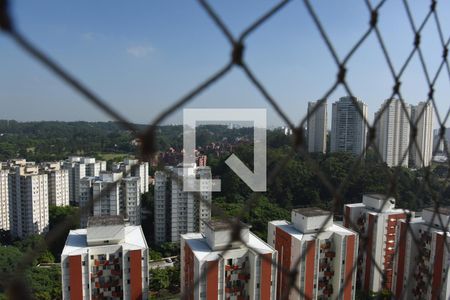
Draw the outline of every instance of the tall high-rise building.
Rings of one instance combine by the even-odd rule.
[[[319,101],[313,102],[308,102],[307,132],[308,152],[319,152],[326,153],[327,126],[327,101]]]
[[[384,102],[379,111],[375,113],[375,120],[379,120],[376,124],[376,136],[375,143],[383,161],[390,167],[397,166],[408,166],[410,135],[410,127],[409,118],[411,114],[411,108],[409,104],[404,104],[405,108],[404,108],[401,100],[395,99],[391,99],[391,101],[387,100]]]
[[[95,158],[86,157],[82,157],[80,160],[81,163],[85,165],[85,170],[86,176],[99,176],[101,171],[106,171],[106,161],[98,161],[97,162]]]
[[[165,171],[156,171],[155,176],[154,221],[155,231],[154,237],[156,243],[171,242],[179,242],[181,234],[192,232],[204,232],[204,220],[210,220],[211,216],[210,205],[206,204],[211,202],[211,190],[206,190],[199,192],[187,192],[183,191],[183,173],[187,168],[187,179],[191,178],[211,180],[211,171],[209,167],[198,167],[194,164],[190,165],[183,165],[181,164],[176,167],[166,167]]]
[[[93,198],[93,185],[94,181],[98,180],[98,177],[85,177],[80,179],[79,188],[79,196],[80,218],[80,228],[86,228],[89,216],[92,216]]]
[[[354,97],[349,96],[345,97],[342,97],[332,105],[332,122],[330,142],[330,152],[348,152],[359,156],[365,150],[367,135],[367,127],[365,121],[367,118],[367,105]]]
[[[433,149],[433,104],[430,102],[420,102],[415,106],[411,106],[411,119],[417,127],[416,143],[413,143],[410,149],[410,161],[412,162],[412,166],[419,167],[428,167],[432,159]]]
[[[48,231],[49,221],[48,175],[39,171],[38,166],[31,164],[13,166],[10,170],[8,179],[9,183],[10,220],[11,235],[14,237],[23,238],[31,235],[44,233]]]
[[[69,157],[63,164],[63,168],[68,170],[69,174],[69,198],[70,202],[75,204],[79,204],[80,179],[84,178],[86,175],[86,165],[81,162],[81,157]]]
[[[90,218],[87,229],[79,229],[70,231],[61,255],[62,294],[64,299],[148,299],[148,247],[141,226],[125,226],[122,218],[108,216]]]
[[[363,203],[346,204],[344,207],[344,226],[348,228],[352,228],[356,231],[367,236],[367,241],[359,241],[359,254],[361,258],[358,260],[357,269],[357,288],[366,291],[373,291],[377,292],[383,289],[390,290],[392,286],[394,257],[396,246],[396,226],[397,220],[406,218],[409,211],[395,208],[395,198],[377,194],[369,194],[363,196]]]
[[[102,172],[99,177],[86,177],[80,180],[80,207],[82,211],[80,219],[80,225],[82,228],[86,227],[89,216],[120,216],[126,220],[131,225],[141,225],[140,179],[137,177],[130,177],[122,178],[122,172]]]
[[[398,250],[396,255],[395,264],[394,280],[393,284],[392,291],[396,299],[450,299],[450,279],[447,273],[450,266],[450,253],[447,246],[450,241],[449,230],[448,226],[450,215],[450,208],[446,207],[442,207],[437,210],[433,207],[431,208],[423,209],[422,218],[412,218],[409,223],[405,220],[398,220],[398,231],[397,238]]]
[[[241,223],[240,241],[231,241],[232,231],[229,223],[221,221],[206,221],[205,233],[187,233],[181,235],[180,275],[181,279],[181,292],[189,299],[195,300],[200,299],[259,299],[264,300],[275,299],[277,276],[276,266],[277,258],[277,252],[251,232],[248,226]]]
[[[9,198],[8,175],[8,170],[6,170],[0,169],[0,229],[5,231],[10,230],[9,209]]]
[[[93,191],[93,199],[98,199],[93,204],[93,216],[117,216],[121,214],[120,205],[120,182],[117,181],[121,178],[121,173],[102,173],[99,179],[94,181],[92,185]]]
[[[66,169],[61,169],[60,164],[56,162],[54,163],[47,163],[44,169],[48,176],[48,184],[49,204],[56,206],[68,206],[70,202],[69,174],[69,171]]]
[[[282,220],[269,222],[268,229],[268,242],[278,253],[278,266],[277,299],[335,299],[341,299],[345,300],[355,299],[356,281],[356,271],[354,267],[357,261],[358,235],[352,231],[334,223],[331,213],[315,207],[295,209],[292,212],[292,222]],[[288,272],[297,272],[297,277],[293,280]],[[291,282],[295,283],[295,288],[291,288]]]
[[[134,177],[138,177],[140,181],[140,191],[141,193],[145,193],[149,191],[149,179],[148,181],[149,173],[149,166],[148,162],[139,162],[138,160],[134,159],[124,159],[124,164],[130,168],[130,176]]]
[[[140,199],[141,191],[140,193],[141,186],[141,182],[139,177],[127,177],[122,179],[120,187],[120,197],[121,209],[124,215],[128,221],[131,225],[141,225],[141,204]]]

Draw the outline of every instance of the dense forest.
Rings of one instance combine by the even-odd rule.
[[[70,155],[82,155],[103,158],[101,154],[121,154],[125,155],[136,154],[138,150],[134,143],[135,137],[128,131],[115,122],[65,122],[53,121],[31,122],[19,122],[12,120],[0,120],[0,161],[19,157],[38,162],[63,159]],[[197,130],[197,145],[203,147],[213,142],[226,141],[233,143],[239,139],[252,139],[253,132],[251,128],[230,129],[221,125],[201,125]],[[172,148],[182,150],[182,133],[183,127],[179,125],[171,125],[169,126],[159,126],[156,132],[157,150],[164,151]],[[146,125],[134,124],[138,129],[143,131]],[[115,156],[106,155],[106,159]]]

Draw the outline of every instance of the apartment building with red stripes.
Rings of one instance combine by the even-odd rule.
[[[342,299],[346,300],[355,299],[355,288],[356,272],[355,266],[358,246],[358,235],[353,231],[334,223],[332,213],[316,207],[306,208],[294,209],[291,213],[291,222],[285,220],[271,221],[268,226],[268,243],[277,250],[279,263],[277,289],[277,299]],[[296,272],[297,276],[293,279],[288,272]]]
[[[397,236],[398,250],[395,261],[395,270],[392,291],[396,299],[429,299],[433,300],[450,298],[450,281],[447,274],[450,264],[450,254],[446,245],[450,240],[449,228],[450,208],[439,208],[436,214],[433,213],[437,210],[433,207],[422,210],[422,217],[418,218],[412,218],[409,223],[405,220],[398,220],[398,232]]]
[[[392,286],[394,263],[394,258],[396,247],[396,238],[397,220],[405,219],[410,212],[407,210],[395,208],[395,199],[384,195],[376,194],[368,194],[363,196],[363,203],[346,204],[344,207],[344,226],[352,229],[358,232],[360,237],[357,266],[357,288],[366,291],[370,291],[391,290]]]
[[[86,229],[70,230],[61,257],[62,283],[62,291],[63,299],[77,300],[88,299],[130,299],[135,300],[148,298],[148,247],[141,226],[125,226],[122,216],[104,216],[90,218]]]
[[[222,221],[205,221],[205,233],[189,233],[181,235],[181,255],[180,259],[181,269],[181,291],[185,298],[190,300],[205,299],[211,300],[215,299],[228,300],[247,300],[259,299],[264,300],[275,299],[276,283],[276,266],[277,252],[251,232],[249,226],[241,223],[240,241],[232,241],[231,237],[233,232],[229,223]]]

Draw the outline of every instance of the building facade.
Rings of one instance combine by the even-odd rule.
[[[140,189],[141,193],[145,193],[149,191],[149,166],[148,162],[139,162],[138,160],[134,159],[125,159],[124,162],[125,165],[130,166],[131,169],[130,172],[130,176],[139,178],[140,182]]]
[[[79,204],[80,180],[86,176],[86,165],[81,162],[81,157],[70,157],[65,161],[63,163],[63,168],[68,170],[69,176],[69,197],[70,203]]]
[[[70,198],[69,175],[69,170],[65,169],[61,169],[59,163],[53,163],[47,165],[46,170],[47,175],[48,173],[48,182],[49,204],[56,206],[68,206],[70,203]]]
[[[10,168],[8,180],[9,184],[10,222],[11,235],[14,237],[23,238],[36,234],[41,234],[48,231],[49,221],[48,175],[39,171],[38,166],[27,162],[25,165],[16,165]]]
[[[279,266],[276,299],[355,299],[356,281],[356,271],[354,267],[356,263],[358,246],[358,236],[355,232],[334,223],[331,213],[317,208],[312,207],[292,210],[292,222],[284,220],[269,222],[268,231],[268,242],[278,253]],[[296,288],[291,288],[292,279],[288,272],[298,272],[294,282]]]
[[[93,199],[97,200],[93,202],[93,216],[118,216],[121,214],[120,195],[120,182],[117,181],[121,178],[121,173],[102,173],[100,177],[92,183],[93,193]]]
[[[10,230],[9,209],[9,204],[10,206],[9,199],[8,173],[8,170],[6,170],[0,169],[0,229],[5,231]]]
[[[308,152],[317,152],[326,153],[327,128],[327,102],[319,100],[314,102],[308,102],[307,132]]]
[[[101,172],[106,171],[106,161],[98,161],[97,162],[95,158],[86,157],[82,157],[80,160],[81,163],[85,165],[85,175],[88,176],[99,176]]]
[[[148,248],[141,226],[124,226],[123,219],[116,217],[102,217],[89,220],[88,229],[70,230],[65,246],[61,255],[62,285],[63,299],[71,300],[86,299],[148,299]]]
[[[139,177],[127,177],[122,179],[120,187],[120,201],[121,209],[123,213],[129,224],[134,225],[141,225],[141,181]]]
[[[383,161],[390,167],[397,166],[401,166],[408,167],[410,136],[410,125],[409,118],[411,114],[411,106],[397,99],[391,99],[385,101],[378,112],[375,113],[375,120],[378,120],[376,124],[376,136],[375,143]]]
[[[434,216],[436,210],[433,206],[432,208],[423,209],[422,218],[412,218],[409,223],[404,220],[399,220],[397,224],[398,228],[397,241],[398,245],[398,249],[395,261],[395,274],[392,289],[394,296],[398,299],[450,299],[450,281],[447,273],[450,266],[450,254],[446,245],[450,242],[450,236],[448,227],[450,216],[450,208],[446,207],[440,208]]]
[[[80,180],[79,187],[79,196],[80,218],[80,228],[86,228],[88,219],[92,215],[93,199],[93,185],[94,181],[99,180],[99,177],[85,177]]]
[[[86,228],[88,217],[93,216],[121,216],[130,225],[141,225],[141,207],[140,178],[136,177],[129,177],[123,178],[121,172],[103,172],[98,176],[86,177],[80,180],[80,205],[81,213],[80,224],[81,228]]]
[[[366,291],[373,291],[390,290],[392,287],[394,263],[394,259],[396,244],[397,220],[405,219],[410,212],[405,209],[395,209],[395,199],[384,195],[374,194],[363,195],[363,203],[346,204],[344,207],[344,227],[353,229],[361,236],[366,237],[366,241],[360,239],[358,253],[360,257],[357,264],[357,288]]]
[[[410,161],[412,166],[417,167],[425,167],[429,166],[432,159],[433,153],[433,117],[434,113],[433,108],[433,104],[430,102],[421,102],[415,106],[411,106],[411,119],[416,126],[417,130],[416,143],[413,143],[410,149]]]
[[[254,235],[245,224],[241,224],[241,238],[243,242],[231,242],[232,230],[230,224],[222,221],[206,221],[205,234],[197,233],[188,233],[181,235],[181,251],[180,262],[181,292],[189,300],[206,299],[210,300],[217,299],[223,300],[230,299],[259,299],[264,300],[275,299],[277,277],[276,268],[277,252],[271,247]],[[195,284],[198,280],[200,284]]]
[[[359,156],[365,150],[367,135],[367,127],[365,121],[367,118],[368,109],[366,104],[354,97],[346,96],[348,97],[342,97],[332,105],[332,122],[330,142],[330,152],[348,152]]]
[[[163,171],[157,171],[155,174],[155,193],[154,216],[155,232],[154,237],[156,243],[171,242],[179,242],[181,234],[192,232],[203,232],[205,227],[204,220],[210,220],[211,216],[210,204],[211,202],[211,190],[206,189],[200,192],[187,192],[183,191],[183,173],[186,168],[188,173],[187,177],[191,178],[211,180],[211,171],[209,167],[198,167],[194,164],[186,166],[180,164],[176,167],[168,167]]]

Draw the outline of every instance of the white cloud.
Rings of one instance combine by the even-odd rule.
[[[154,51],[154,48],[150,46],[146,45],[135,45],[127,48],[127,53],[137,58],[140,58],[148,56],[150,53]]]

